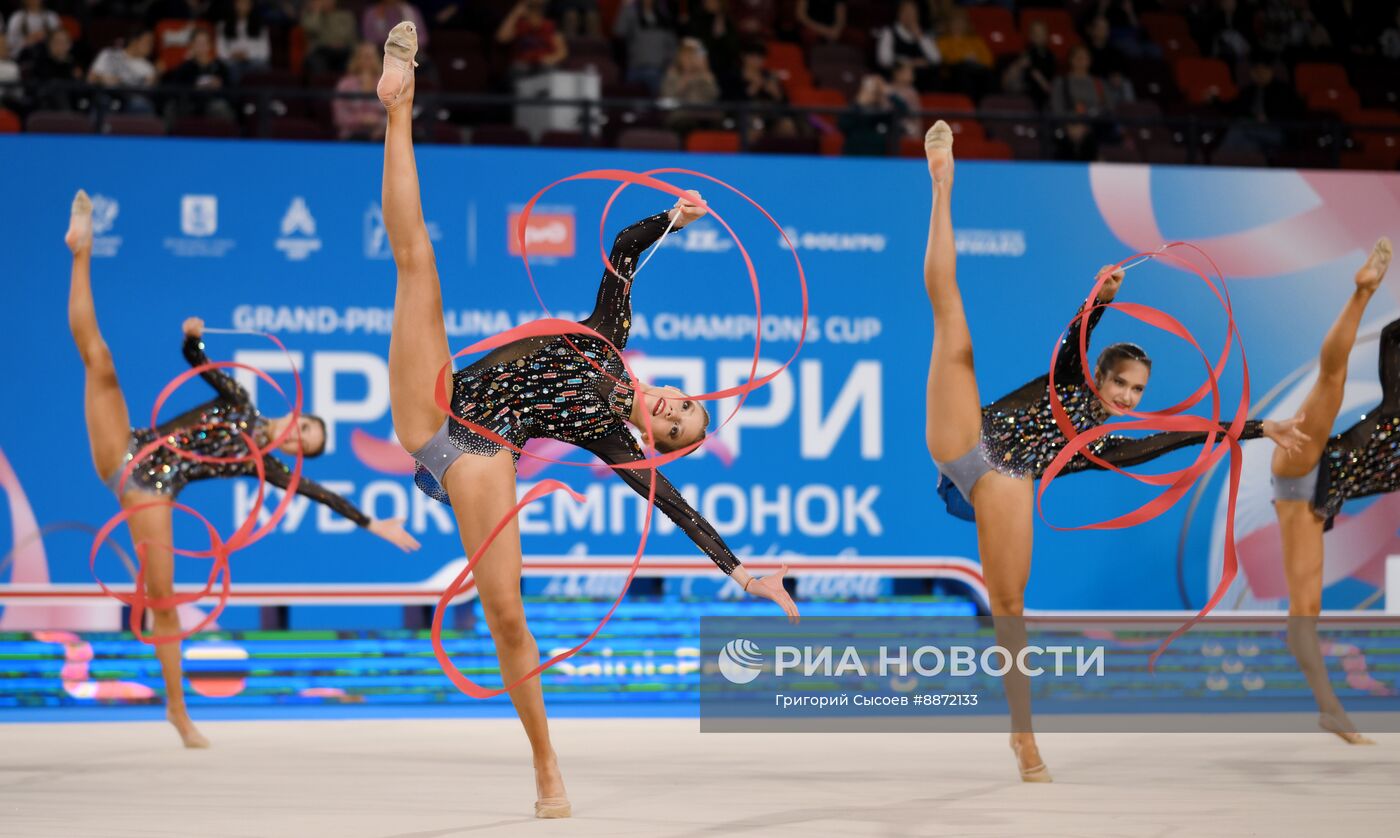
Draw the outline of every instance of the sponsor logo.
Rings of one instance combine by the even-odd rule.
[[[119,203],[116,199],[95,193],[92,197],[93,212],[92,219],[94,236],[92,253],[97,257],[116,257],[123,240],[120,235],[106,235],[112,231],[120,209]]]
[[[525,232],[525,243],[531,256],[558,258],[568,258],[574,256],[576,248],[575,216],[572,210],[531,212]],[[518,235],[518,226],[522,211],[512,211],[508,213],[507,232],[508,251],[512,255],[519,256],[522,252]]]
[[[316,235],[316,222],[302,196],[295,196],[284,215],[281,224],[281,236],[276,242],[276,248],[284,253],[290,261],[304,261],[311,253],[321,250],[322,242]]]
[[[217,232],[218,218],[218,204],[216,195],[183,195],[181,206],[181,232],[190,237],[208,237]]]
[[[787,238],[778,237],[778,245],[784,249],[820,251],[835,252],[882,253],[888,245],[887,237],[881,233],[819,232],[803,232],[791,227],[784,228]]]
[[[186,194],[181,198],[180,227],[183,237],[172,237],[165,240],[165,247],[178,257],[222,257],[236,245],[232,239],[213,238],[218,230],[218,196]]]
[[[959,229],[955,231],[955,251],[960,255],[975,256],[1020,257],[1026,252],[1026,242],[1024,230],[1001,230]]]
[[[740,685],[749,683],[758,677],[762,670],[763,657],[758,646],[752,642],[744,639],[736,639],[725,645],[718,655],[718,667],[721,674],[732,683]]]
[[[384,224],[382,208],[378,202],[372,202],[364,213],[364,254],[367,259],[388,260],[394,258],[387,234],[387,230]],[[440,227],[435,221],[425,221],[431,242],[438,242],[442,236]]]

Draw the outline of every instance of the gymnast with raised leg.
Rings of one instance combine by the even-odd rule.
[[[284,432],[294,416],[263,417],[253,405],[248,394],[234,379],[215,367],[201,371],[201,377],[216,391],[216,397],[154,428],[131,428],[127,404],[119,384],[112,355],[100,331],[91,288],[92,204],[85,191],[76,193],[65,241],[73,255],[68,313],[70,328],[85,370],[85,416],[95,469],[125,509],[144,507],[126,519],[133,541],[144,554],[146,596],[158,602],[173,597],[172,502],[187,483],[202,479],[257,476],[253,462],[211,463],[185,458],[163,446],[150,453],[122,479],[133,456],[153,441],[165,436],[175,448],[206,457],[237,458],[248,453],[239,429],[253,433],[264,446]],[[167,693],[167,716],[187,748],[205,748],[209,744],[190,719],[184,698],[180,642],[155,644]],[[372,520],[348,501],[302,476],[296,492],[323,504],[402,549],[415,550],[420,546],[402,527],[402,520]],[[279,449],[289,455],[318,456],[325,448],[325,426],[321,418],[303,413]],[[201,340],[203,322],[194,317],[184,321],[184,356],[193,368],[208,363]],[[181,631],[176,608],[151,607],[155,636],[173,636]],[[263,459],[266,481],[285,489],[290,485],[292,470],[270,454]]]
[[[1031,566],[1034,508],[1033,484],[1067,442],[1053,418],[1048,392],[1052,382],[1075,428],[1082,432],[1137,407],[1148,381],[1152,363],[1144,351],[1132,343],[1115,344],[1102,351],[1093,373],[1099,396],[1090,389],[1078,348],[1079,314],[1060,347],[1053,376],[1045,373],[986,407],[981,405],[973,361],[973,345],[956,276],[956,250],[951,217],[951,191],[954,177],[953,136],[948,124],[940,120],[926,134],[926,148],[934,198],[923,277],[933,311],[934,333],[927,392],[926,445],[941,474],[939,491],[952,515],[976,521],[979,553],[999,645],[1011,650],[1025,646],[1024,594]],[[1027,679],[1014,666],[1003,680],[1012,716],[1011,744],[1024,782],[1050,782],[1050,774],[1038,752],[1031,724],[1030,693]],[[1135,465],[1207,439],[1205,431],[1156,433],[1139,439],[1107,434],[1086,449],[1119,468]],[[1267,436],[1286,448],[1297,448],[1302,438],[1296,420],[1245,422],[1243,438]],[[1122,285],[1123,273],[1120,269],[1105,282],[1086,322],[1091,331]],[[1080,454],[1068,463],[1062,473],[1080,472],[1099,467]]]
[[[1320,347],[1317,378],[1296,414],[1310,440],[1294,450],[1276,449],[1271,462],[1276,513],[1282,539],[1285,576],[1289,592],[1288,644],[1307,680],[1319,709],[1319,726],[1351,744],[1375,744],[1357,731],[1332,688],[1317,632],[1323,584],[1324,532],[1346,501],[1400,490],[1400,457],[1395,446],[1400,437],[1400,320],[1389,323],[1381,332],[1379,374],[1383,392],[1382,403],[1345,432],[1328,436],[1342,405],[1350,355],[1365,308],[1383,280],[1393,254],[1390,240],[1381,238],[1355,276],[1355,289]]]
[[[500,347],[453,374],[434,253],[423,219],[412,139],[412,112],[417,35],[413,23],[403,22],[389,33],[378,94],[388,112],[383,179],[383,216],[398,272],[389,360],[392,415],[397,438],[418,462],[417,483],[422,490],[452,506],[466,553],[472,556],[517,502],[515,465],[518,454],[463,427],[440,408],[434,396],[440,374],[457,416],[494,431],[519,450],[529,438],[549,437],[582,447],[610,465],[646,459],[628,425],[638,427],[653,447],[665,453],[697,445],[705,437],[708,415],[701,403],[672,388],[629,381],[620,358],[601,340],[581,336],[527,338]],[[526,623],[520,588],[522,559],[518,523],[511,519],[473,570],[486,622],[495,644],[504,684],[512,684],[539,665],[539,651]],[[636,222],[617,235],[609,261],[616,271],[605,271],[592,315],[582,322],[623,349],[631,326],[630,287],[638,256],[661,236],[668,221],[680,228],[706,213],[697,195],[694,202],[680,201],[670,211]],[[782,586],[783,571],[762,578],[749,575],[718,534],[657,471],[654,504],[747,593],[773,600],[793,619],[798,611]],[[537,792],[536,817],[570,817],[571,810],[549,733],[540,680],[532,677],[509,692],[532,748]],[[616,469],[616,474],[644,497],[649,493],[650,469]]]

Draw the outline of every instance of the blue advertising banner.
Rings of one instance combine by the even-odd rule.
[[[84,428],[82,370],[65,325],[69,255],[62,242],[71,196],[81,186],[95,197],[95,302],[136,424],[146,424],[157,391],[182,370],[180,322],[197,315],[213,327],[278,333],[306,385],[306,408],[326,420],[329,448],[305,472],[377,517],[403,517],[424,548],[410,557],[299,498],[275,535],[235,557],[235,583],[422,582],[462,557],[450,511],[417,491],[392,434],[386,364],[396,275],[379,207],[381,150],[364,145],[19,136],[0,138],[9,173],[0,218],[7,264],[0,344],[8,395],[0,419],[0,444],[39,523],[107,520],[117,505],[93,472]],[[923,444],[925,385],[932,326],[921,277],[930,197],[922,161],[419,147],[424,212],[434,241],[453,350],[541,315],[508,231],[533,193],[557,179],[587,169],[693,167],[742,188],[783,224],[805,267],[811,301],[806,344],[793,367],[746,403],[700,452],[665,471],[741,556],[976,557],[975,527],[945,513],[934,490],[938,477]],[[1258,415],[1291,414],[1310,380],[1312,359],[1374,237],[1400,234],[1400,175],[962,162],[954,198],[960,281],[976,346],[980,390],[986,402],[1046,371],[1052,346],[1091,287],[1097,268],[1173,239],[1195,240],[1221,264],[1247,352]],[[762,324],[736,243],[710,218],[669,237],[634,287],[633,364],[643,378],[698,394],[747,380],[760,333],[760,374],[791,356],[802,330],[802,303],[792,256],[774,227],[743,200],[699,179],[677,175],[674,184],[700,189],[743,239],[762,284]],[[1150,496],[1143,487],[1115,475],[1076,475],[1055,485],[1038,524],[1027,607],[1049,609],[1168,609],[1200,606],[1217,573],[1224,508],[1222,468],[1202,491],[1155,520],[1129,531],[1056,531],[1125,512]],[[670,206],[669,196],[630,187],[615,204],[599,242],[600,213],[613,185],[582,182],[558,186],[537,204],[528,233],[539,291],[556,317],[581,318],[590,310],[610,237],[626,223]],[[603,469],[549,467],[524,459],[519,474],[522,491],[543,475],[564,480],[587,496],[581,505],[556,492],[520,518],[525,554],[630,558],[639,536],[643,502]],[[1130,272],[1120,298],[1163,308],[1192,328],[1212,358],[1224,341],[1225,318],[1210,291],[1192,275],[1151,262]],[[1128,338],[1146,347],[1155,362],[1145,408],[1174,404],[1204,380],[1199,355],[1173,338],[1110,312],[1094,337],[1097,347]],[[1350,608],[1372,594],[1395,533],[1395,510],[1380,509],[1390,528],[1343,559],[1325,605]],[[1399,309],[1394,285],[1374,303],[1355,353],[1343,427],[1379,398],[1373,336]],[[1239,524],[1242,549],[1269,536],[1268,442],[1248,443]],[[246,480],[195,483],[181,497],[223,528],[245,517],[257,488]],[[1257,546],[1227,606],[1275,606],[1281,596],[1276,554]],[[263,338],[210,334],[209,356],[254,365],[289,383],[288,360]],[[52,582],[89,582],[85,537],[50,540],[46,565]],[[659,515],[648,554],[700,555]],[[266,383],[242,377],[266,413],[285,411]],[[187,383],[165,414],[208,397],[198,380]],[[1224,384],[1224,405],[1239,400],[1239,354]],[[204,533],[177,517],[177,538],[202,548]],[[1195,454],[1181,451],[1147,470],[1182,468]],[[181,562],[180,581],[203,580],[204,565]],[[99,563],[107,579],[126,579],[112,556]],[[717,421],[731,415],[733,400],[711,407]]]

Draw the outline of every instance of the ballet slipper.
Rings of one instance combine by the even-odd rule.
[[[1022,744],[1018,742],[1013,732],[1010,743],[1016,758],[1021,780],[1028,783],[1051,783],[1053,779],[1046,765],[1043,761],[1036,765],[1028,768],[1021,765],[1021,754]]]
[[[1383,237],[1377,241],[1369,255],[1366,262],[1356,274],[1356,283],[1359,288],[1373,291],[1377,288],[1387,272],[1393,253],[1392,245],[1388,238]]]
[[[412,85],[414,77],[413,68],[418,66],[415,58],[418,47],[416,28],[412,21],[403,21],[396,25],[387,36],[384,47],[383,70],[376,91],[379,98],[386,108],[392,110]]]
[[[541,819],[551,819],[570,818],[572,814],[570,801],[565,797],[547,797],[538,799],[535,803],[535,817]]]
[[[953,163],[952,149],[954,138],[951,128],[946,121],[938,120],[927,132],[925,138],[925,147],[930,173],[935,183],[941,183],[951,175]]]
[[[93,233],[91,216],[93,209],[91,200],[86,192],[80,189],[76,194],[72,202],[70,214],[70,225],[65,235],[65,243],[70,249],[75,254],[91,247]]]
[[[1321,729],[1337,736],[1350,745],[1375,745],[1376,741],[1343,724],[1342,720],[1330,713],[1321,713],[1318,720],[1318,724]]]

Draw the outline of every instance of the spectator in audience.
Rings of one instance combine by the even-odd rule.
[[[1091,126],[1083,122],[1073,122],[1066,125],[1056,140],[1055,159],[1063,161],[1088,162],[1096,161],[1098,157],[1098,141]]]
[[[573,38],[582,36],[600,37],[601,31],[598,0],[555,0],[551,12],[551,17],[560,22],[560,27],[566,37]]]
[[[555,67],[567,57],[567,47],[554,22],[546,16],[546,0],[521,0],[502,22],[496,33],[497,42],[510,46],[512,73],[518,76],[536,73]]]
[[[1050,48],[1049,31],[1043,21],[1032,21],[1027,33],[1026,49],[1009,64],[1003,74],[1003,87],[1006,92],[1029,96],[1038,108],[1044,108],[1051,96],[1059,64]]]
[[[1400,6],[1397,6],[1394,18],[1390,26],[1381,33],[1379,40],[1380,51],[1382,56],[1393,61],[1400,60]]]
[[[270,65],[271,47],[269,33],[252,0],[233,0],[232,5],[217,26],[216,52],[233,75],[235,81],[250,70],[264,70]]]
[[[1290,47],[1306,40],[1307,23],[1304,19],[1304,14],[1307,10],[1307,0],[1260,0],[1256,21],[1259,46],[1265,53],[1277,57]]]
[[[1116,103],[1131,102],[1135,100],[1132,84],[1126,75],[1128,64],[1126,56],[1114,45],[1109,41],[1110,28],[1107,19],[1103,17],[1096,17],[1091,21],[1087,34],[1087,47],[1091,55],[1090,74],[1104,80],[1110,98]]]
[[[351,52],[359,41],[358,23],[350,11],[338,8],[337,0],[308,0],[300,20],[306,38],[307,50],[304,68],[311,75],[339,72],[345,68]]]
[[[386,126],[386,110],[376,97],[350,98],[338,95],[333,104],[333,119],[340,138],[376,141],[383,140]],[[364,41],[355,50],[349,62],[347,73],[335,87],[338,94],[354,93],[374,94],[382,69],[379,46]]]
[[[892,72],[900,62],[907,62],[914,68],[916,85],[922,90],[931,90],[935,82],[934,69],[942,60],[939,49],[931,35],[921,27],[918,4],[912,0],[904,0],[898,4],[895,22],[880,30],[877,42],[876,57],[878,67],[887,72]]]
[[[1233,104],[1235,120],[1222,141],[1221,149],[1255,151],[1264,153],[1282,148],[1286,138],[1284,131],[1277,123],[1295,118],[1300,114],[1301,106],[1292,88],[1276,78],[1272,63],[1261,60],[1253,64],[1250,71],[1250,83],[1241,88]]]
[[[24,0],[23,7],[12,14],[9,20],[6,33],[10,54],[17,56],[27,48],[46,43],[51,33],[62,27],[61,20],[56,13],[45,8],[43,0]]]
[[[892,142],[901,129],[900,124],[908,114],[903,101],[893,95],[888,84],[882,76],[872,73],[863,78],[857,97],[848,110],[841,115],[838,124],[845,137],[844,154],[855,156],[884,156],[890,152]]]
[[[738,76],[739,64],[739,42],[725,8],[725,0],[692,0],[690,5],[692,10],[682,29],[684,35],[697,39],[705,47],[710,65],[714,69],[723,90],[733,89]]]
[[[954,8],[948,18],[948,34],[938,38],[936,43],[952,87],[979,100],[991,86],[991,72],[994,62],[990,49],[980,35],[972,28],[968,14],[964,9]]]
[[[720,89],[708,61],[703,45],[697,39],[687,38],[681,41],[674,61],[663,79],[660,93],[662,99],[679,106],[692,106],[713,104],[719,100]],[[712,112],[698,111],[688,107],[684,110],[678,110],[668,115],[667,124],[675,130],[683,132],[706,126],[716,120]]]
[[[846,26],[847,12],[845,0],[797,0],[796,9],[796,18],[801,28],[803,38],[835,43],[839,41]]]
[[[645,84],[654,92],[658,90],[662,79],[675,56],[676,42],[673,17],[665,0],[627,0],[614,21],[613,35],[625,43],[627,58],[627,81],[634,83]]]
[[[26,81],[41,82],[81,81],[83,74],[82,67],[72,54],[72,40],[66,29],[61,26],[50,33],[47,40],[30,45],[19,56],[20,73]],[[36,101],[40,108],[55,110],[72,110],[72,92],[64,90],[52,89],[41,91]]]
[[[1057,115],[1077,115],[1097,117],[1111,112],[1119,102],[1104,81],[1091,73],[1091,54],[1085,46],[1079,45],[1070,52],[1068,71],[1055,80],[1052,91],[1052,110]]]
[[[902,102],[907,110],[912,113],[921,110],[922,105],[919,92],[915,84],[915,69],[911,62],[901,61],[895,67],[890,80],[889,89],[891,97]],[[912,137],[923,137],[922,121],[917,117],[911,117],[903,120],[905,135]]]
[[[380,0],[365,7],[361,21],[361,36],[363,40],[376,44],[383,44],[392,28],[402,21],[410,21],[415,24],[420,52],[428,45],[429,35],[422,15],[416,6],[404,0]],[[426,63],[420,56],[420,63]]]
[[[1363,55],[1374,54],[1376,48],[1375,33],[1387,24],[1388,12],[1394,4],[1390,2],[1376,2],[1372,0],[1328,0],[1324,2],[1314,3],[1312,7],[1319,23],[1328,32],[1330,43],[1345,55]]]
[[[1194,36],[1202,53],[1225,61],[1233,67],[1248,59],[1252,49],[1251,35],[1253,28],[1253,10],[1242,9],[1239,0],[1213,0],[1213,7],[1201,15],[1192,18]]]
[[[742,56],[738,90],[733,98],[751,102],[784,103],[787,99],[781,80],[775,73],[766,67],[766,50],[758,43],[744,49]]]
[[[1110,40],[1129,57],[1160,57],[1160,50],[1146,36],[1145,30],[1140,25],[1134,0],[1097,0],[1091,6],[1089,18],[1104,17],[1110,25]]]
[[[0,84],[7,84],[19,82],[20,72],[18,64],[12,59],[10,54],[8,38],[0,37]],[[0,93],[0,102],[10,99],[9,94]]]
[[[143,25],[137,25],[128,35],[123,45],[109,47],[100,52],[89,70],[88,78],[91,83],[106,87],[139,88],[148,89],[154,85],[156,78],[156,71],[149,59],[154,46],[154,34]],[[155,109],[150,97],[133,94],[121,96],[124,110],[135,113],[151,113]]]
[[[228,67],[216,56],[213,40],[205,30],[196,30],[192,38],[189,56],[182,64],[167,73],[163,81],[168,85],[199,92],[206,95],[180,96],[170,104],[182,116],[205,116],[231,120],[235,117],[233,109],[227,98],[221,95],[207,95],[230,87],[231,77]]]

